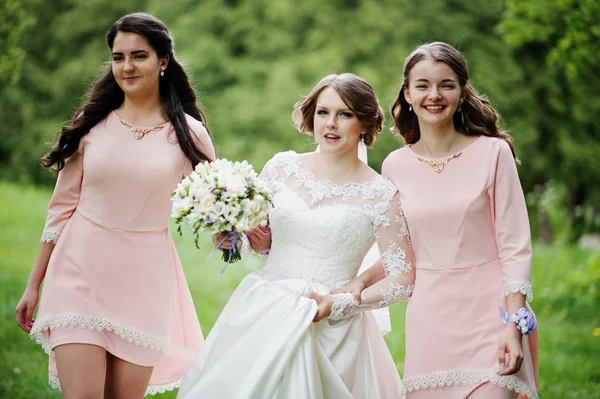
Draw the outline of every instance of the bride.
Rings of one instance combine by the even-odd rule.
[[[384,307],[411,296],[414,280],[414,269],[407,228],[395,186],[363,163],[358,156],[359,143],[370,146],[382,129],[383,113],[372,87],[360,77],[349,73],[324,77],[306,97],[297,103],[293,114],[296,125],[301,132],[312,134],[321,151],[301,154],[290,151],[276,154],[264,167],[260,177],[273,192],[274,206],[269,215],[272,232],[272,243],[266,265],[244,278],[226,305],[182,382],[177,398],[312,398],[404,398],[404,389],[392,358],[370,310]],[[363,259],[375,241],[380,251],[386,277],[362,291],[360,303],[351,293],[330,294],[331,290],[342,287],[356,276]]]

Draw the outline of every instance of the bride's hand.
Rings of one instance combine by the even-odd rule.
[[[353,293],[354,299],[360,303],[361,301],[361,294],[365,287],[365,283],[361,278],[357,277],[351,281],[343,287],[335,290],[331,291],[331,294],[342,293],[347,293],[345,292]]]
[[[271,247],[271,230],[267,227],[260,226],[253,229],[245,231],[243,232],[247,235],[251,248],[257,253],[264,253],[269,251]]]
[[[327,317],[331,314],[331,310],[333,303],[333,299],[331,295],[321,295],[314,292],[307,292],[304,296],[317,302],[317,312],[314,317],[313,322],[318,322]]]

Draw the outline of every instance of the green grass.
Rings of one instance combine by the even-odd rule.
[[[534,249],[534,306],[540,325],[540,397],[546,399],[579,398],[583,399],[600,398],[600,329],[600,312],[600,254],[581,251],[575,248],[564,248],[536,245]],[[47,355],[16,326],[14,310],[25,286],[28,274],[35,257],[50,195],[49,191],[31,187],[24,187],[0,181],[0,340],[2,347],[0,358],[0,398],[60,398],[60,394],[47,386]],[[197,250],[189,238],[174,236],[204,333],[208,333],[233,290],[244,275],[262,263],[259,256],[231,265],[223,275],[219,275],[222,265],[218,255],[209,260],[205,259],[211,248],[208,236],[203,242],[201,250]],[[404,303],[392,307],[392,322],[394,331],[385,337],[400,372],[403,370],[404,348]],[[176,394],[173,392],[155,396],[161,399],[174,398]]]

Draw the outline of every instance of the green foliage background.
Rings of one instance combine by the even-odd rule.
[[[0,5],[0,167],[0,178],[51,185],[54,178],[37,164],[61,125],[68,122],[95,77],[106,67],[110,52],[104,42],[104,33],[116,19],[127,12],[148,11],[165,21],[176,40],[176,56],[186,64],[206,110],[219,156],[249,160],[259,169],[274,153],[291,148],[302,152],[312,148],[309,138],[294,131],[290,116],[293,104],[326,74],[350,71],[365,77],[375,88],[384,107],[389,109],[398,91],[404,58],[420,43],[441,39],[460,49],[467,58],[475,87],[489,97],[515,138],[522,165],[519,172],[531,206],[533,231],[548,243],[558,236],[574,242],[581,234],[600,231],[600,191],[597,177],[600,173],[600,123],[596,116],[600,111],[600,27],[600,2],[593,0],[432,0],[421,2],[410,0],[168,0],[122,0],[114,3],[102,0],[1,0]],[[402,143],[386,130],[370,153],[370,164],[378,170],[386,155]],[[565,209],[565,219],[553,225],[544,206],[549,184],[561,186],[563,195],[554,202]]]
[[[583,235],[600,233],[600,74],[600,2],[596,0],[302,0],[0,0],[0,179],[11,183],[0,183],[1,221],[0,269],[1,315],[0,339],[8,343],[0,359],[0,397],[52,397],[37,386],[44,380],[43,357],[38,347],[31,351],[12,325],[15,306],[34,256],[34,242],[41,224],[49,187],[55,182],[53,175],[39,166],[39,160],[62,125],[68,122],[97,75],[105,69],[110,55],[103,34],[121,15],[139,10],[151,13],[165,21],[176,41],[176,57],[185,63],[209,118],[209,125],[219,156],[236,160],[247,159],[259,169],[274,153],[289,149],[306,152],[314,148],[309,137],[299,134],[290,123],[293,105],[321,78],[330,73],[354,72],[366,78],[374,87],[385,109],[389,109],[399,89],[404,58],[419,44],[435,40],[446,41],[462,51],[468,61],[474,87],[488,96],[514,138],[522,164],[518,170],[527,196],[532,230],[539,243],[535,252],[534,282],[539,302],[533,304],[546,329],[541,348],[542,398],[600,398],[599,349],[600,322],[598,318],[600,266],[597,255],[575,249],[572,245]],[[203,326],[209,329],[242,273],[223,280],[212,278],[203,283],[202,274],[189,267],[200,258],[180,244]],[[379,170],[385,156],[403,143],[385,130],[369,154],[370,165]],[[400,331],[386,339],[402,370],[403,336]],[[30,384],[24,373],[29,367],[36,376]],[[395,311],[395,320],[403,320],[402,307]],[[14,207],[26,207],[30,212],[12,213]],[[209,289],[209,283],[227,290]]]

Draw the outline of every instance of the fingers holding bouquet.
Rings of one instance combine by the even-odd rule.
[[[212,239],[214,247],[223,251],[223,260],[228,263],[241,259],[239,248],[242,240],[243,231],[251,230],[267,224],[267,215],[272,203],[270,190],[262,184],[252,166],[247,161],[235,162],[224,159],[218,159],[212,162],[197,165],[194,171],[180,182],[173,193],[171,217],[178,226],[178,230],[181,234],[181,226],[188,226],[192,228],[197,248],[200,232],[207,232],[213,235]]]
[[[220,232],[212,235],[212,241],[213,245],[216,249],[223,250],[231,250],[233,247],[232,242],[232,238],[229,234],[224,232]],[[238,251],[240,249],[239,247],[241,246],[240,241],[236,241]]]

